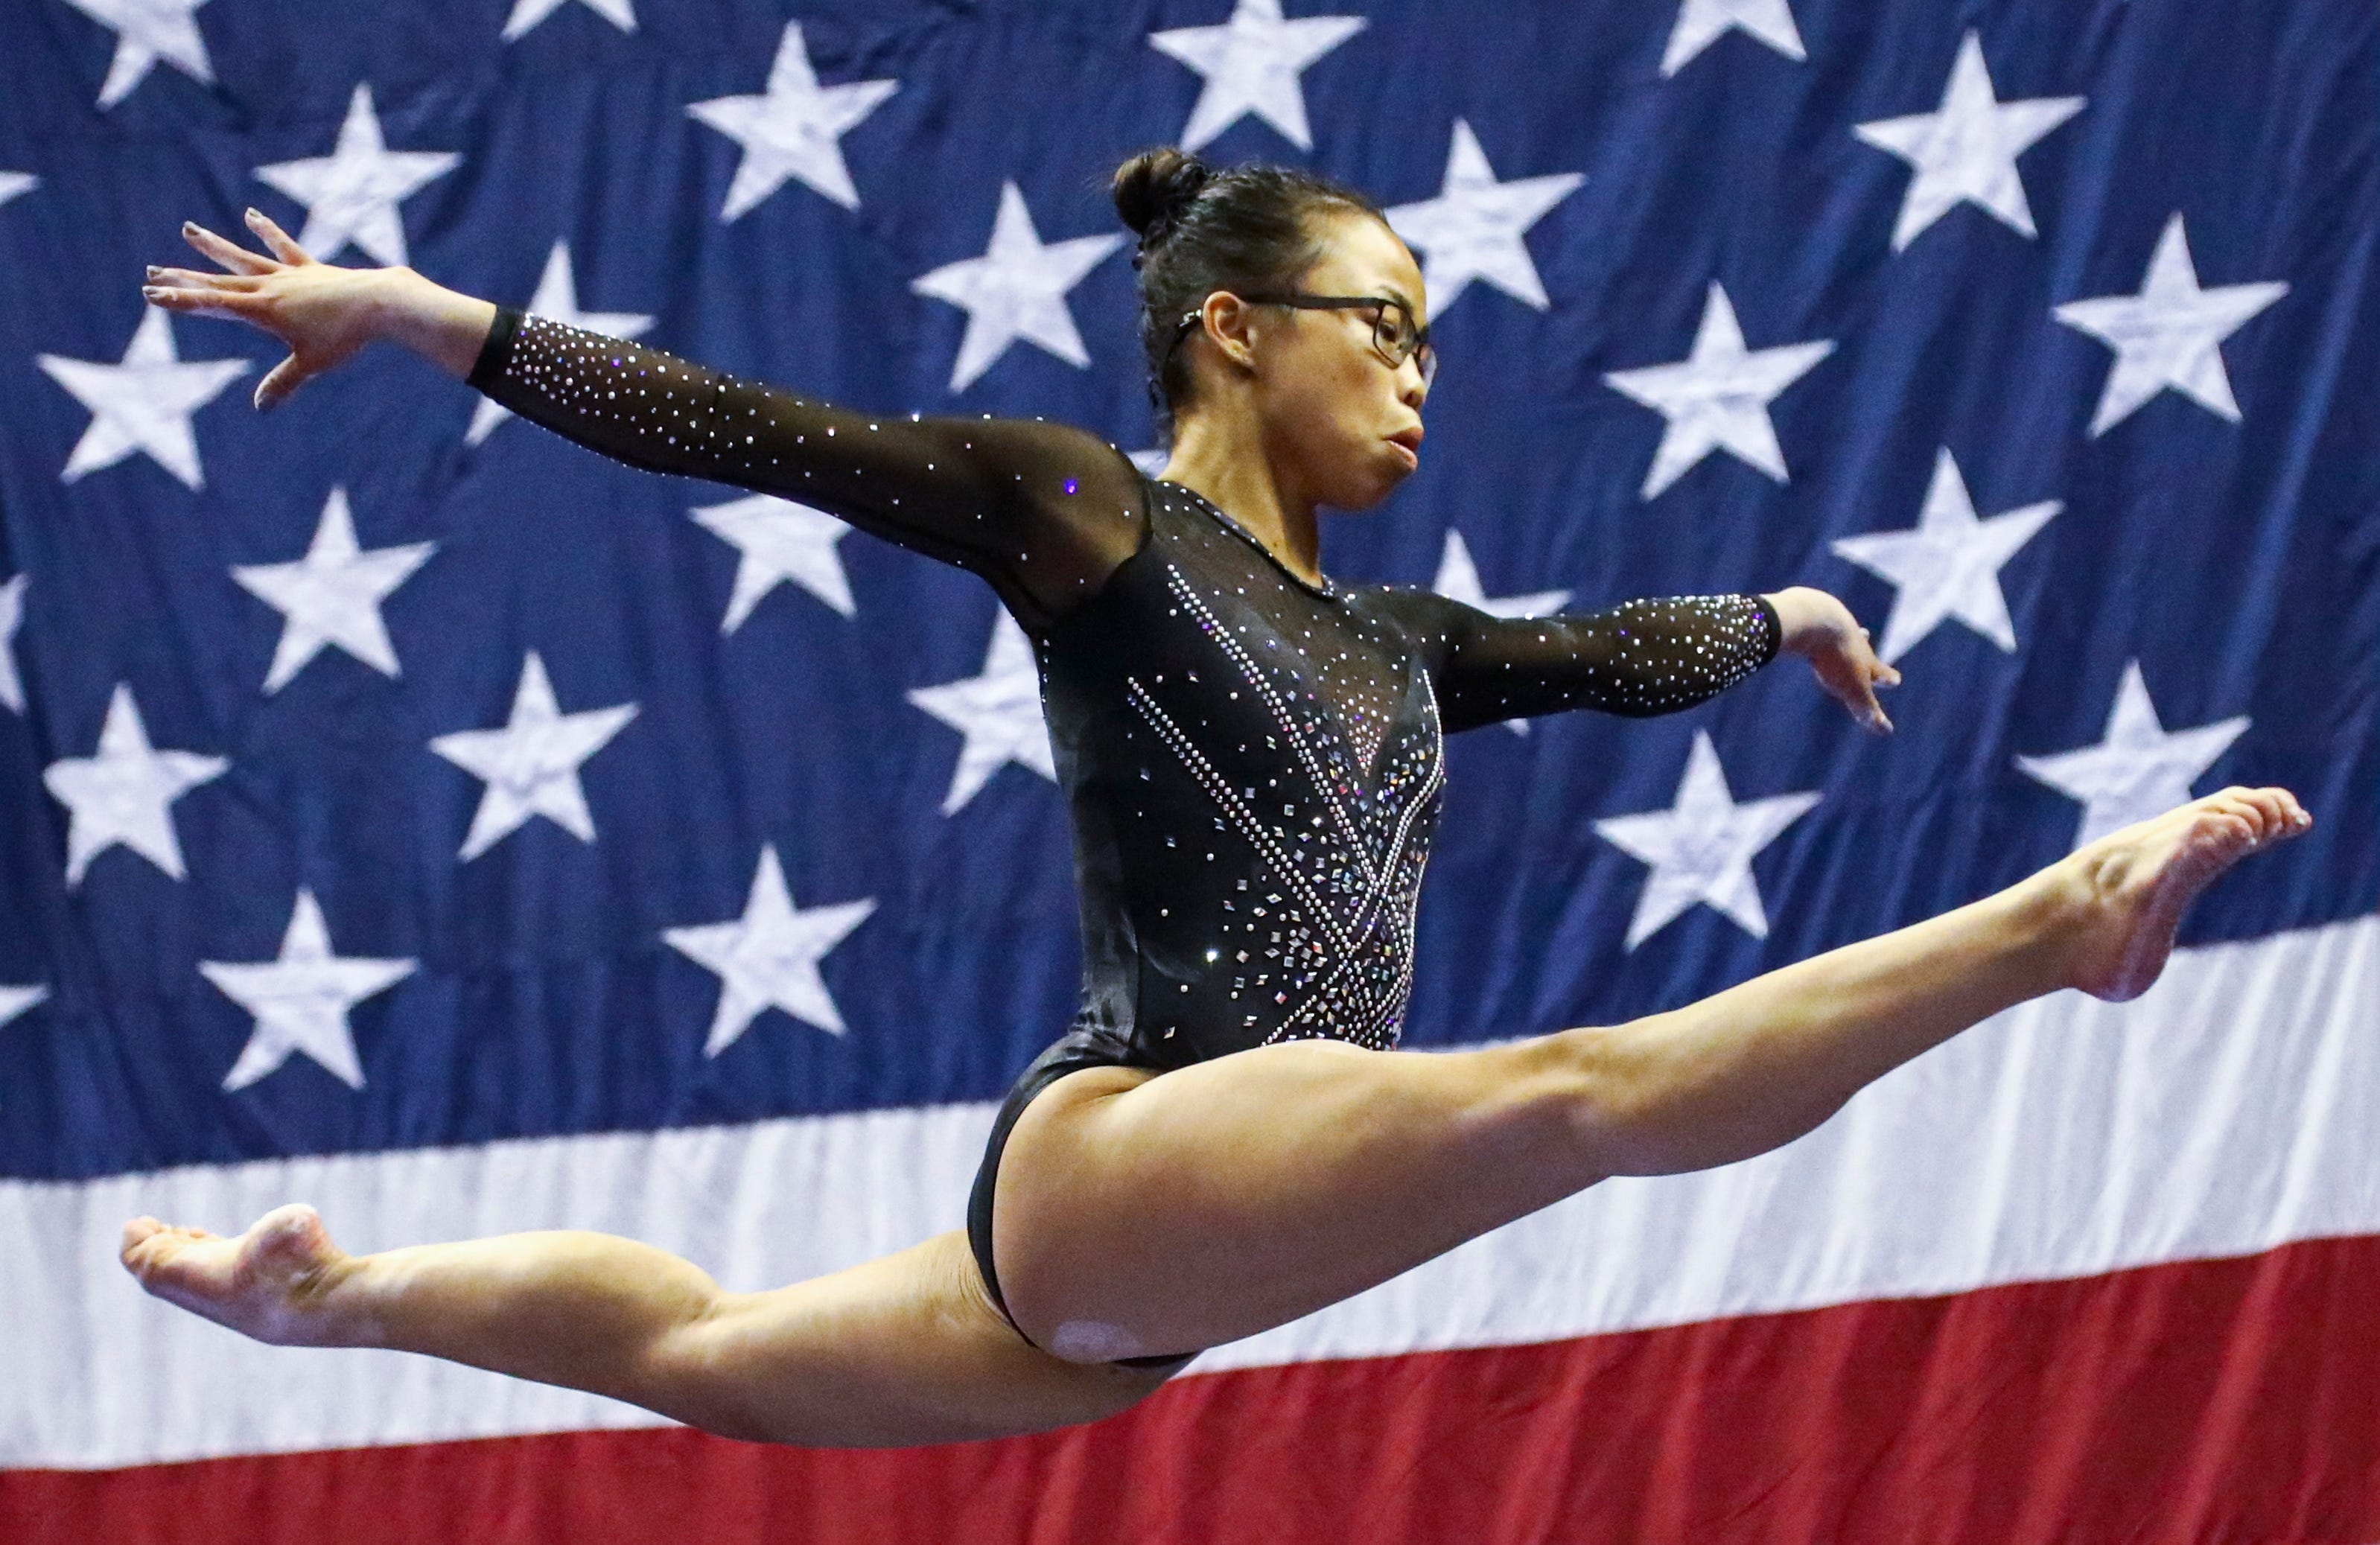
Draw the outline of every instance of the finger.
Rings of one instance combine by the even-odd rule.
[[[306,264],[314,261],[295,239],[291,237],[272,219],[252,207],[246,211],[246,221],[250,227],[283,262],[293,264]]]
[[[151,265],[144,272],[150,284],[225,292],[246,292],[257,289],[263,276],[245,274],[217,274]]]
[[[192,222],[184,222],[181,234],[191,246],[233,272],[239,274],[258,274],[267,272],[276,265],[271,259],[249,250]]]
[[[1864,628],[1860,630],[1858,647],[1852,651],[1865,677],[1871,680],[1888,680],[1897,683],[1899,673],[1877,653],[1868,631]]]
[[[1821,674],[1821,684],[1829,696],[1836,700],[1856,722],[1873,733],[1885,733],[1885,722],[1879,706],[1864,680],[1854,674],[1837,672]]]
[[[287,399],[311,374],[299,362],[296,355],[292,354],[274,366],[259,383],[254,395],[254,405],[261,411],[271,409]]]
[[[153,285],[143,286],[142,295],[150,304],[176,313],[253,322],[259,298],[254,295],[188,287]]]
[[[1876,696],[1871,685],[1864,679],[1860,685],[1858,700],[1853,706],[1853,712],[1866,728],[1880,735],[1892,733],[1893,725]]]

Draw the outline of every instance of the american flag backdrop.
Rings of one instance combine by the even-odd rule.
[[[2367,0],[26,0],[0,20],[0,1537],[14,1542],[554,1540],[2351,1541],[2380,1528],[2380,15]],[[2007,884],[2095,833],[2233,781],[2293,786],[2320,825],[2208,894],[2164,984],[2131,1006],[2044,999],[1893,1075],[1803,1142],[1720,1173],[1604,1185],[1306,1321],[1218,1350],[1124,1417],[1030,1440],[868,1454],[765,1449],[707,1439],[603,1401],[392,1354],[264,1349],[144,1298],[114,1261],[117,1224],[139,1211],[220,1229],[310,1199],[349,1249],[561,1225],[635,1235],[751,1289],[840,1268],[956,1225],[995,1099],[1071,1015],[1077,966],[1066,833],[1025,647],[982,585],[788,503],[610,465],[383,350],[259,416],[243,400],[275,354],[256,333],[142,309],[140,265],[184,262],[182,218],[234,233],[252,202],[333,262],[410,264],[448,285],[864,408],[1061,418],[1155,453],[1109,171],[1151,143],[1315,166],[1372,191],[1424,262],[1443,359],[1422,468],[1381,511],[1326,526],[1331,569],[1520,612],[1803,582],[1843,595],[1907,675],[1878,740],[1783,666],[1694,712],[1638,724],[1575,714],[1464,736],[1424,912],[1409,1045],[1457,1045],[1650,1013]]]

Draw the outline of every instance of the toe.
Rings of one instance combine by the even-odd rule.
[[[2252,845],[2256,839],[2257,826],[2252,816],[2220,809],[2204,811],[2194,823],[2191,836],[2185,843],[2182,860],[2186,866],[2236,849]]]
[[[2311,820],[2289,790],[2275,787],[2239,790],[2236,802],[2247,812],[2252,812],[2256,827],[2255,841],[2260,844],[2283,840],[2300,834],[2310,827]]]
[[[2265,812],[2260,791],[2239,786],[2231,786],[2219,791],[2204,801],[2207,809],[2242,817],[2260,823]]]
[[[151,1227],[136,1238],[134,1225],[128,1225],[125,1244],[120,1255],[121,1264],[145,1285],[152,1285],[171,1269],[188,1237],[188,1231],[175,1229],[146,1219]]]
[[[153,1218],[144,1217],[128,1221],[123,1227],[118,1259],[129,1270],[139,1270],[140,1247],[163,1230],[164,1225]]]
[[[2210,835],[2218,835],[2226,845],[2238,844],[2255,845],[2280,834],[2285,825],[2280,808],[2269,790],[2231,787],[2209,797],[2200,803],[2201,820]]]

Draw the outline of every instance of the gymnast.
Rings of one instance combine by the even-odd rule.
[[[1816,590],[1632,602],[1599,614],[1508,621],[1419,590],[1336,584],[1318,566],[1318,509],[1368,510],[1416,468],[1434,362],[1421,270],[1370,199],[1327,177],[1151,150],[1118,168],[1113,201],[1137,239],[1141,335],[1172,453],[1155,480],[1092,433],[1039,420],[868,415],[453,293],[407,270],[322,264],[251,209],[259,252],[191,225],[184,236],[223,272],[152,268],[144,296],[164,310],[252,322],[289,348],[255,394],[265,408],[376,340],[408,347],[518,414],[622,462],[791,497],[983,578],[1032,640],[1073,833],[1085,961],[1081,1010],[1001,1105],[964,1228],[858,1267],[764,1293],[728,1293],[686,1260],[613,1235],[552,1231],[346,1255],[308,1206],[280,1207],[234,1238],[135,1219],[121,1258],[149,1293],[269,1344],[397,1348],[613,1397],[731,1438],[823,1446],[898,1446],[1016,1434],[1101,1418],[1142,1400],[1196,1354],[1328,1307],[1604,1179],[1725,1166],[1796,1139],[1886,1072],[2010,1006],[2066,987],[2120,1001],[2155,979],[2186,906],[2229,865],[2312,824],[2288,791],[2230,788],[2097,841],[2006,890],[1913,926],[1799,962],[1674,1011],[1444,1053],[1397,1051],[1411,984],[1415,904],[1444,782],[1443,734],[1577,707],[1637,717],[1688,708],[1788,652],[1871,730],[1889,730],[1875,689],[1899,681],[1842,603]]]

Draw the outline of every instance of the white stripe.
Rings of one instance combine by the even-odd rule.
[[[1762,1160],[1696,1176],[1608,1183],[1307,1320],[1206,1355],[1200,1369],[1535,1341],[2256,1252],[2296,1240],[2380,1231],[2380,918],[2186,953],[2138,1004],[2106,1006],[2070,993],[2024,1006],[1887,1078],[1811,1137]],[[11,1377],[0,1382],[0,1466],[73,1467],[651,1423],[658,1418],[610,1403],[395,1354],[264,1349],[145,1298],[114,1259],[118,1224],[139,1211],[226,1230],[286,1199],[314,1200],[349,1249],[563,1225],[625,1233],[690,1256],[735,1288],[756,1288],[841,1268],[957,1225],[992,1107],[973,1104],[715,1128],[191,1169],[75,1184],[0,1184],[0,1310],[7,1317]]]
[[[357,1251],[535,1228],[591,1228],[641,1238],[697,1259],[734,1288],[759,1287],[842,1269],[962,1223],[966,1187],[991,1123],[990,1104],[642,1134],[504,1142],[476,1147],[192,1168],[70,1185],[0,1185],[0,1302],[8,1322],[10,1377],[0,1381],[0,1466],[104,1467],[166,1460],[660,1423],[661,1418],[626,1405],[401,1354],[259,1346],[145,1296],[115,1259],[122,1221],[142,1213],[227,1232],[291,1199],[316,1203],[344,1247]]]

